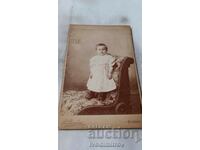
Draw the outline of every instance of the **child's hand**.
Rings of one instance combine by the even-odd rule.
[[[112,79],[112,74],[110,72],[108,75],[108,79]]]

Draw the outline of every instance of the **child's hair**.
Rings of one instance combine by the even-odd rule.
[[[107,45],[103,43],[99,43],[96,45],[96,49],[98,46],[104,46],[107,52],[108,48]]]

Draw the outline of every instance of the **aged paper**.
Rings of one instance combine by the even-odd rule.
[[[108,26],[86,25],[70,25],[68,36],[68,44],[66,58],[65,57],[64,76],[60,97],[59,114],[59,129],[85,129],[108,128],[141,128],[141,115],[142,111],[141,106],[141,92],[137,72],[131,28],[128,26]]]

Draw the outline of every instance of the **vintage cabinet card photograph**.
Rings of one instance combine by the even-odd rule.
[[[137,67],[135,57],[132,33],[133,32],[130,26],[107,25],[69,25],[67,52],[66,54],[62,87],[60,96],[59,113],[59,129],[86,129],[109,128],[141,128],[141,119],[142,115],[141,100],[141,91],[137,71]]]

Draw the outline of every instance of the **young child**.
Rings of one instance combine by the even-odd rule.
[[[87,95],[86,96],[87,99],[90,99],[96,97],[99,99],[97,100],[103,101],[106,97],[106,95],[107,93],[116,89],[116,85],[113,79],[112,78],[113,64],[115,59],[111,55],[107,53],[108,49],[105,43],[100,43],[96,45],[96,51],[97,55],[93,56],[90,60],[90,73],[89,78],[87,83],[87,87],[89,91]]]

